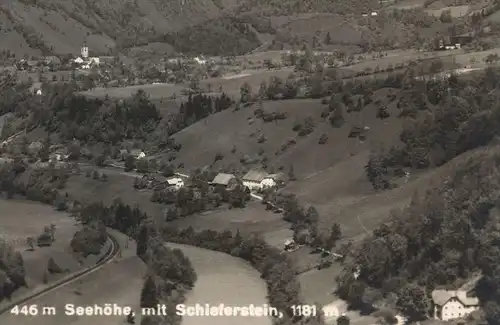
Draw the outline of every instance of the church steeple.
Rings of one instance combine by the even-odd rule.
[[[81,49],[81,55],[83,59],[87,59],[89,55],[88,47],[85,41],[84,41],[83,45]]]

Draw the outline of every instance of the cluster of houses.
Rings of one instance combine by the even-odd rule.
[[[441,37],[437,39],[436,38],[435,49],[438,50],[448,50],[459,49],[464,45],[469,43],[473,41],[473,35],[469,33],[464,34],[451,37],[449,36]]]
[[[57,67],[61,65],[61,60],[56,56],[46,56],[38,60],[34,60],[22,59],[15,63],[14,65],[17,70],[22,71],[36,72],[37,71],[48,71]]]
[[[214,179],[210,183],[211,185],[224,187],[229,188],[235,185],[240,181],[249,191],[261,191],[267,188],[271,188],[279,186],[283,184],[284,178],[284,174],[280,173],[274,174],[270,174],[264,171],[260,170],[249,170],[243,177],[239,178],[232,174],[220,173],[216,175]]]
[[[185,183],[183,179],[179,177],[164,177],[159,175],[147,174],[143,176],[142,180],[146,183],[146,187],[150,188],[165,187],[177,191],[184,187]]]

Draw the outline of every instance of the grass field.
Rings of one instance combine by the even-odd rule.
[[[267,298],[267,289],[265,284],[256,270],[243,260],[231,256],[227,254],[190,246],[169,243],[168,246],[174,248],[180,248],[190,260],[197,274],[198,279],[193,290],[188,293],[185,304],[190,305],[207,303],[213,306],[217,306],[221,303],[231,306],[247,306],[251,304],[261,306],[268,303]],[[271,319],[266,317],[236,317],[183,317],[182,325],[232,325],[236,324],[247,325],[268,325],[272,324]]]
[[[181,92],[185,87],[179,85],[169,84],[149,84],[145,85],[141,85],[123,87],[103,88],[95,88],[89,91],[83,92],[81,93],[90,97],[103,97],[107,95],[112,98],[116,98],[121,99],[127,98],[134,94],[141,89],[145,91],[149,95],[151,99],[159,99],[164,98],[166,99],[174,94],[179,96]]]
[[[84,260],[73,254],[69,245],[73,235],[79,228],[74,219],[70,218],[67,213],[57,212],[50,206],[22,200],[10,200],[0,199],[0,238],[6,241],[14,246],[16,250],[22,252],[26,270],[26,279],[28,287],[20,289],[14,293],[14,298],[44,285],[43,278],[50,258],[53,258],[60,267],[67,270],[66,274],[53,275],[49,275],[49,282],[65,276],[68,272],[73,272],[93,264],[101,257],[94,255]],[[35,247],[35,251],[29,251],[26,241],[27,237],[31,236],[35,238],[42,233],[45,226],[49,226],[52,224],[56,225],[55,242],[49,247]]]
[[[225,208],[220,210],[210,211],[175,221],[172,224],[182,228],[191,226],[196,230],[210,229],[219,231],[230,230],[234,232],[237,230],[245,234],[249,234],[256,233],[262,235],[268,243],[276,247],[283,248],[285,240],[291,238],[292,233],[289,229],[289,224],[282,220],[282,215],[266,210],[264,206],[258,201],[250,201],[245,209],[229,209]]]
[[[221,87],[224,92],[232,96],[238,97],[240,93],[240,88],[245,82],[249,84],[255,92],[257,92],[262,82],[268,83],[271,76],[276,76],[284,80],[293,72],[293,68],[286,68],[278,70],[268,70],[264,69],[258,70],[247,70],[240,73],[249,75],[233,79],[227,79],[223,77],[205,79],[200,82],[200,86],[206,90],[209,86],[213,91],[217,91]]]
[[[140,206],[143,211],[152,216],[159,217],[163,217],[163,213],[165,206],[156,203],[152,203],[150,199],[152,192],[144,190],[137,190],[133,188],[134,181],[135,177],[127,176],[119,171],[105,169],[99,170],[108,176],[108,181],[104,182],[83,176],[85,175],[72,175],[67,182],[66,187],[63,191],[82,202],[97,202],[101,201],[107,205],[111,205],[115,199],[120,198],[127,204],[132,206],[136,204]]]
[[[39,310],[43,306],[56,307],[57,315],[49,315],[34,317],[18,316],[7,314],[0,316],[0,324],[5,325],[119,325],[125,324],[126,316],[70,316],[64,314],[64,304],[72,304],[79,306],[88,306],[110,304],[116,304],[122,307],[129,306],[135,310],[139,311],[140,294],[146,269],[145,265],[135,254],[135,244],[131,241],[127,249],[124,245],[125,236],[117,232],[112,231],[119,242],[122,249],[122,258],[119,257],[99,270],[81,279],[29,302],[32,304],[38,304]],[[136,322],[140,323],[140,318],[136,316]]]
[[[430,9],[426,10],[427,13],[434,16],[438,17],[445,11],[450,11],[452,17],[462,17],[467,15],[470,11],[470,7],[467,5],[463,5],[461,6],[457,6],[445,7],[437,9]]]

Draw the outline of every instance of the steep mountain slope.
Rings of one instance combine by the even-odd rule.
[[[77,53],[82,43],[86,39],[90,48],[98,52],[106,52],[117,44],[121,45],[129,43],[146,43],[150,37],[179,30],[219,16],[222,10],[211,0],[194,0],[190,1],[174,0],[165,1],[153,0],[138,0],[134,1],[120,0],[97,1],[93,0],[78,1],[48,0],[16,0],[5,2],[0,2],[0,49],[30,53],[29,46],[41,52],[48,52],[52,50],[58,53]]]
[[[0,50],[9,50],[14,53],[36,55],[53,53],[78,53],[81,44],[86,40],[91,50],[100,53],[110,52],[115,46],[119,49],[146,44],[156,39],[171,44],[172,37],[180,39],[190,39],[194,32],[202,30],[214,30],[216,35],[230,35],[233,39],[246,38],[245,31],[240,36],[235,30],[252,30],[253,21],[244,20],[247,26],[242,25],[241,14],[247,14],[254,18],[266,16],[279,16],[284,17],[308,13],[334,13],[343,15],[378,8],[379,4],[377,0],[334,1],[312,0],[303,1],[289,0],[270,1],[252,0],[237,1],[233,0],[109,0],[102,1],[92,0],[76,1],[72,0],[13,0],[0,2]],[[197,26],[207,21],[211,22],[186,33],[174,34],[187,28]],[[220,17],[230,19],[230,24],[220,24]],[[185,51],[186,47],[183,43],[177,51]],[[254,26],[260,33],[262,28]],[[255,38],[254,31],[250,37]],[[202,35],[194,40],[205,37]],[[251,40],[251,45],[257,47]]]

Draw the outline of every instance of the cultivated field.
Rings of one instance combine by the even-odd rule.
[[[38,304],[40,310],[42,306],[56,307],[57,315],[32,317],[18,316],[7,314],[0,316],[0,324],[5,325],[124,325],[126,316],[69,316],[64,314],[64,304],[72,304],[79,306],[88,306],[110,304],[116,304],[123,307],[129,306],[139,313],[140,294],[146,269],[145,265],[135,254],[135,245],[131,240],[127,249],[124,244],[126,237],[117,232],[112,231],[122,247],[122,256],[95,272],[83,278],[31,301],[28,304]],[[140,318],[136,316],[136,322],[140,323]]]
[[[427,13],[434,16],[439,17],[445,11],[450,11],[451,16],[454,17],[462,17],[467,15],[470,11],[470,7],[467,5],[462,5],[462,6],[442,7],[444,8],[436,9],[432,9],[426,10]]]
[[[242,260],[223,253],[212,251],[190,246],[169,243],[168,246],[174,248],[180,248],[190,260],[197,274],[197,281],[192,291],[189,292],[186,298],[186,305],[203,304],[207,303],[213,306],[217,306],[221,303],[232,306],[247,306],[251,304],[262,306],[263,304],[267,304],[267,289],[258,272],[247,263]],[[263,317],[236,317],[183,317],[182,325],[232,325],[236,324],[247,325],[271,325],[271,318]]]
[[[285,68],[278,70],[265,70],[267,69],[242,71],[241,74],[249,74],[238,78],[234,78],[228,79],[224,77],[204,79],[205,80],[200,81],[200,86],[206,90],[209,86],[214,91],[218,91],[219,87],[227,94],[237,97],[239,96],[241,86],[246,82],[257,92],[261,83],[264,82],[268,83],[271,76],[276,76],[284,80],[293,72],[293,68]]]
[[[168,98],[175,94],[180,97],[181,91],[186,88],[180,85],[170,84],[148,84],[144,85],[140,85],[123,87],[103,88],[95,88],[89,91],[83,92],[81,93],[90,97],[103,97],[107,95],[112,98],[122,99],[127,98],[131,96],[141,89],[147,93],[151,99],[155,99]]]
[[[22,288],[15,292],[14,297],[22,295],[43,285],[43,278],[50,258],[53,258],[58,265],[63,269],[67,269],[66,274],[53,275],[49,275],[49,283],[66,275],[71,272],[77,271],[93,264],[98,260],[100,256],[91,256],[84,260],[73,254],[69,245],[73,235],[79,228],[74,219],[69,217],[67,213],[57,212],[50,206],[22,200],[10,200],[0,199],[0,239],[4,240],[13,245],[15,249],[21,252],[25,263],[27,288]],[[44,247],[40,248],[35,246],[35,251],[30,251],[25,239],[30,236],[35,238],[42,233],[45,226],[49,226],[52,224],[56,225],[55,242],[49,247]]]

